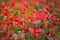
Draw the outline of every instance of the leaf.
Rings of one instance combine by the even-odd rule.
[[[34,9],[35,9],[35,5],[31,5],[31,8]]]
[[[25,40],[30,40],[30,38],[29,34],[25,34]]]
[[[54,33],[55,35],[59,35],[58,29],[57,31],[55,28]]]
[[[26,12],[29,16],[30,13],[30,10],[27,9]]]
[[[48,40],[48,38],[44,36],[43,38],[43,36],[39,39],[42,40]]]
[[[55,40],[52,38],[52,37],[48,39],[50,40]]]
[[[26,19],[24,19],[24,23],[27,23],[29,21]]]
[[[13,15],[16,16],[18,15],[18,12],[17,12]]]

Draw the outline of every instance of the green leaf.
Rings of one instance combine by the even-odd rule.
[[[45,37],[41,37],[40,40],[48,40],[48,38],[44,36]]]
[[[27,34],[25,34],[25,40],[30,40],[30,36],[27,32]]]
[[[55,35],[59,35],[58,29],[57,31],[55,28],[54,33]]]
[[[26,19],[24,19],[24,23],[27,23],[29,21]]]
[[[31,5],[31,8],[34,9],[35,9],[35,5]]]
[[[27,9],[26,12],[29,16],[30,13],[30,10]]]
[[[17,12],[13,15],[16,16],[18,15],[18,12]]]

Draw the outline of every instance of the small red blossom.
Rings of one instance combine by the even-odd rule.
[[[0,22],[0,27],[3,27],[4,25],[4,23],[2,22]]]
[[[35,36],[39,36],[39,34],[40,28],[34,28],[34,32],[33,35]]]
[[[49,12],[45,12],[44,14],[44,18],[45,20],[49,20]]]
[[[38,13],[40,14],[36,14],[38,15],[36,16],[38,20],[42,19],[43,18],[43,14],[42,13]]]
[[[24,24],[23,27],[24,32],[28,31],[28,29],[27,25]]]
[[[10,3],[11,8],[14,8],[15,7],[15,3],[13,2]]]
[[[39,36],[39,33],[35,33],[33,34],[35,37]]]
[[[29,8],[29,4],[27,2],[23,1],[22,3],[21,1],[21,7],[25,9],[28,8]]]
[[[31,28],[30,26],[29,31],[32,33],[34,33],[34,28]]]
[[[10,40],[15,40],[15,37],[11,37]]]
[[[4,33],[2,37],[2,40],[7,40],[8,38],[8,34],[6,33]]]
[[[2,2],[2,11],[4,9],[6,5],[5,2]]]
[[[14,34],[14,30],[10,30],[10,35]]]
[[[33,19],[30,15],[28,18],[28,23],[31,24],[33,20]]]
[[[12,29],[12,25],[11,24],[7,24],[7,29],[10,30]]]
[[[60,33],[60,27],[56,29],[59,31]]]
[[[3,11],[2,9],[2,15],[4,16],[8,16],[8,9],[6,8],[5,7]]]
[[[56,14],[52,14],[51,18],[53,19],[51,20],[56,20],[57,16]]]
[[[57,18],[57,22],[60,23],[60,18]]]
[[[21,35],[19,35],[17,36],[18,40],[21,40]]]
[[[39,33],[40,29],[41,28],[35,28],[34,31],[35,33]]]
[[[51,22],[50,24],[50,28],[54,28],[54,26]]]
[[[49,34],[50,37],[54,37],[54,32],[52,30]]]
[[[50,9],[48,5],[44,7],[46,8],[45,9],[48,11],[50,10],[48,9]]]

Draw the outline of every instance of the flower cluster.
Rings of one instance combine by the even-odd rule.
[[[26,1],[20,0],[20,2],[16,2],[15,0],[14,1],[12,0],[8,2],[10,3],[6,4],[4,1],[2,4],[0,18],[1,16],[0,25],[0,29],[1,27],[0,31],[3,31],[1,32],[0,33],[1,34],[2,34],[0,39],[3,40],[56,40],[54,39],[59,40],[60,40],[59,36],[60,38],[59,34],[60,36],[60,18],[57,13],[50,13],[50,7],[47,5],[46,5],[42,8],[38,8],[40,9],[36,8],[39,10],[34,9],[34,6],[38,6],[41,1],[39,0],[38,0],[28,1],[30,2]],[[47,0],[47,4],[48,2],[48,0]]]

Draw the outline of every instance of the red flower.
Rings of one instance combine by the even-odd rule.
[[[14,19],[14,15],[13,14],[9,14],[10,17],[9,20],[11,22],[15,21],[12,19]]]
[[[15,37],[11,37],[10,40],[15,40]]]
[[[3,31],[7,31],[7,27],[5,27],[4,26]]]
[[[36,10],[32,10],[34,11],[30,11],[32,12],[29,14],[34,15],[38,12]]]
[[[31,16],[29,16],[28,19],[28,23],[32,23],[33,20]]]
[[[35,37],[39,36],[39,33],[35,33],[33,34]]]
[[[48,12],[49,10],[50,9],[48,5],[46,5],[45,8]]]
[[[51,18],[53,19],[51,20],[56,20],[57,16],[56,14],[52,14]]]
[[[21,40],[21,35],[19,35],[17,36],[18,40]]]
[[[2,40],[7,40],[8,38],[8,34],[6,33],[4,33],[2,37]]]
[[[11,8],[14,8],[15,7],[15,3],[13,2],[10,3]]]
[[[60,33],[60,27],[56,29],[59,31]]]
[[[14,30],[11,29],[10,31],[10,35],[14,34]]]
[[[0,27],[3,27],[4,25],[4,23],[2,22],[0,22]]]
[[[6,24],[9,24],[10,22],[8,17],[6,15],[4,20]]]
[[[54,37],[54,32],[52,30],[49,34],[50,37]]]
[[[60,5],[56,5],[56,8],[59,9],[60,9]]]
[[[54,28],[54,26],[51,22],[50,24],[50,28]]]
[[[12,25],[11,24],[7,24],[8,31],[9,30],[13,29],[12,28]]]
[[[20,17],[19,16],[15,16],[13,20],[13,21],[18,22],[19,22]]]
[[[40,1],[41,0],[34,0],[33,4],[38,5]]]
[[[29,30],[35,37],[39,35],[40,28],[29,28]]]
[[[28,31],[28,29],[27,25],[24,24],[23,27],[24,32]]]
[[[29,4],[27,2],[23,1],[22,3],[21,1],[21,7],[24,9],[29,8]]]
[[[2,11],[2,15],[4,16],[8,16],[8,9],[6,8],[5,7]]]
[[[36,14],[38,15],[36,16],[38,20],[42,19],[43,18],[43,14],[42,13],[38,13],[40,14]]]
[[[39,33],[40,29],[41,28],[35,28],[34,31],[35,33]]]
[[[19,16],[15,16],[14,18],[13,16],[13,22],[16,22],[17,24],[21,24],[22,26],[23,22],[23,18],[22,20]]]
[[[44,16],[44,18],[46,21],[49,20],[49,12],[45,12],[43,18]]]
[[[36,36],[40,35],[39,34],[40,28],[35,28],[34,31],[33,35]]]
[[[57,18],[57,22],[60,23],[60,18]]]
[[[23,19],[20,19],[19,22],[22,26],[23,23]]]
[[[26,11],[24,8],[20,7],[20,14],[25,14],[25,10]]]
[[[4,9],[6,5],[5,2],[2,2],[2,11]]]
[[[34,33],[34,28],[29,28],[29,31],[32,33]]]
[[[47,5],[48,5],[49,0],[45,0]]]

